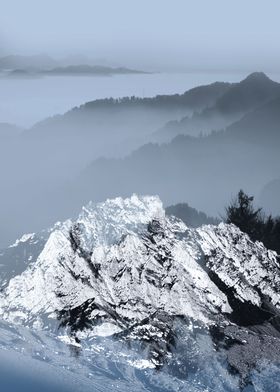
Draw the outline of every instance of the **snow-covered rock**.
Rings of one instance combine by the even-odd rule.
[[[33,264],[37,259],[39,255],[42,251],[50,235],[53,231],[58,230],[66,225],[66,223],[56,222],[52,227],[37,233],[24,234],[6,249],[0,249],[0,287],[2,291],[5,288],[9,282],[11,278],[21,274],[28,266]]]
[[[264,298],[268,298],[272,305],[280,310],[280,260],[275,251],[266,249],[264,245],[260,242],[252,242],[247,235],[243,233],[235,226],[222,223],[217,226],[203,226],[197,230],[197,239],[205,256],[207,257],[207,267],[216,274],[223,283],[229,288],[233,288],[238,298],[243,302],[248,302],[259,307],[262,305]]]
[[[24,272],[11,279],[0,298],[0,311],[4,319],[31,325],[38,325],[49,316],[60,319],[66,325],[72,322],[77,329],[90,328],[95,333],[104,327],[107,333],[121,331],[143,322],[158,312],[163,312],[171,316],[184,316],[209,326],[226,320],[226,315],[233,311],[225,292],[213,279],[209,271],[216,275],[225,286],[231,288],[233,293],[239,301],[261,307],[264,299],[278,310],[280,306],[279,297],[279,261],[275,252],[269,251],[261,244],[250,241],[249,237],[232,225],[207,226],[197,229],[190,229],[181,221],[172,217],[166,217],[162,204],[158,197],[139,197],[135,195],[127,199],[118,198],[97,204],[91,203],[83,210],[76,221],[69,220],[52,230],[42,251],[35,262],[28,266]]]

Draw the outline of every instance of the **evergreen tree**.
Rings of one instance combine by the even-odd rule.
[[[263,213],[261,208],[255,209],[253,205],[254,197],[246,195],[243,190],[240,190],[236,198],[226,209],[226,222],[235,224],[242,231],[248,234],[253,241],[260,240],[269,249],[275,250],[280,256],[280,218],[273,218],[270,214],[267,218]]]
[[[254,241],[259,239],[261,235],[263,220],[261,212],[261,208],[257,209],[254,208],[253,204],[254,196],[249,196],[241,189],[238,194],[236,199],[226,208],[226,222],[235,224],[242,231],[248,234]]]

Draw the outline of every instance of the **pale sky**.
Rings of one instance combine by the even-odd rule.
[[[279,43],[280,39],[280,29],[279,24],[280,0],[68,0],[1,0],[0,29],[0,55],[15,53],[26,54],[47,53],[54,56],[62,56],[70,54],[86,54],[94,58],[102,58],[125,65],[144,66],[162,69],[168,68],[235,69],[247,69],[278,70],[280,63]]]

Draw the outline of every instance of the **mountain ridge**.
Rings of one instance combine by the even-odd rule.
[[[176,319],[185,319],[187,336],[195,328],[211,332],[214,340],[214,328],[219,329],[219,341],[231,336],[227,359],[230,365],[238,371],[243,382],[249,377],[251,369],[264,359],[277,360],[280,334],[279,327],[273,320],[278,317],[280,310],[280,289],[279,256],[274,252],[266,249],[262,243],[254,243],[235,226],[222,223],[217,226],[205,225],[197,229],[188,228],[183,222],[173,217],[166,216],[160,200],[154,196],[134,196],[126,199],[117,198],[97,204],[90,204],[83,209],[78,219],[66,222],[51,232],[37,260],[30,264],[23,273],[12,278],[0,296],[1,316],[9,322],[22,324],[39,330],[59,324],[61,329],[68,333],[74,344],[80,346],[83,340],[98,335],[113,335],[117,340],[150,342],[150,359],[153,366],[162,366],[166,357],[170,355]],[[243,345],[248,355],[246,360],[250,367],[245,369],[243,355],[233,356],[240,345],[240,339],[244,340]]]
[[[113,197],[113,193],[106,184],[114,184],[114,189],[125,196],[134,190],[140,193],[150,191],[160,195],[166,205],[176,203],[180,200],[187,200],[195,207],[213,215],[218,215],[225,204],[241,187],[248,189],[250,193],[258,195],[262,185],[272,177],[277,177],[280,169],[278,155],[278,151],[280,143],[280,130],[279,126],[280,100],[277,98],[259,107],[225,129],[202,137],[193,137],[186,135],[177,136],[171,142],[160,144],[152,143],[144,145],[123,159],[102,159],[95,161],[85,169],[77,179],[80,188],[88,195],[93,192],[92,183],[99,184],[95,192],[96,198]],[[204,195],[206,188],[212,196],[206,201]],[[106,182],[101,179],[99,175],[101,171],[106,178]],[[223,180],[227,190],[225,195],[222,185]],[[175,199],[173,189],[177,190],[178,199]],[[118,172],[118,182],[115,179]]]
[[[190,117],[184,117],[178,121],[174,121],[166,124],[163,128],[158,130],[154,136],[154,141],[163,142],[169,141],[178,134],[186,134],[197,135],[198,132],[206,134],[214,130],[219,130],[227,127],[239,120],[245,115],[280,96],[280,84],[272,80],[262,72],[256,72],[249,75],[238,83],[232,84],[230,88],[210,107],[206,108],[200,113],[195,113]]]
[[[6,204],[2,206],[1,215],[6,224],[2,229],[1,237],[4,244],[22,232],[37,231],[50,224],[57,218],[63,219],[76,212],[80,205],[91,199],[98,201],[119,195],[127,196],[134,192],[159,194],[166,205],[186,200],[194,207],[216,217],[227,201],[242,187],[250,193],[258,196],[261,187],[271,179],[278,177],[279,163],[275,153],[278,147],[277,126],[269,120],[272,114],[267,112],[267,125],[261,120],[251,124],[259,126],[261,138],[249,128],[244,130],[242,125],[241,132],[235,132],[229,137],[228,130],[214,133],[208,137],[178,137],[171,142],[163,145],[147,144],[153,131],[172,118],[180,118],[186,110],[191,112],[205,110],[237,84],[215,83],[211,85],[195,88],[181,95],[163,96],[142,99],[136,98],[99,100],[84,105],[69,112],[64,116],[59,116],[36,125],[32,130],[26,130],[12,140],[2,145],[1,164],[2,188],[2,197]],[[259,108],[251,111],[250,116],[261,116]],[[41,203],[46,203],[46,213],[42,214]],[[220,186],[223,178],[225,182],[225,190]],[[22,163],[16,166],[14,156]],[[205,197],[205,191],[209,191],[209,198]],[[66,117],[68,126],[63,126]],[[106,159],[95,160],[105,155]],[[242,117],[248,119],[249,113]],[[30,222],[27,226],[24,222]]]

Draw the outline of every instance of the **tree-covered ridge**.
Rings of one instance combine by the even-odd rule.
[[[219,219],[207,216],[204,212],[199,211],[194,208],[190,207],[187,203],[181,203],[174,205],[170,206],[165,209],[168,216],[169,215],[173,215],[182,220],[187,226],[196,228],[201,226],[204,224],[213,224],[215,225],[219,223]]]

